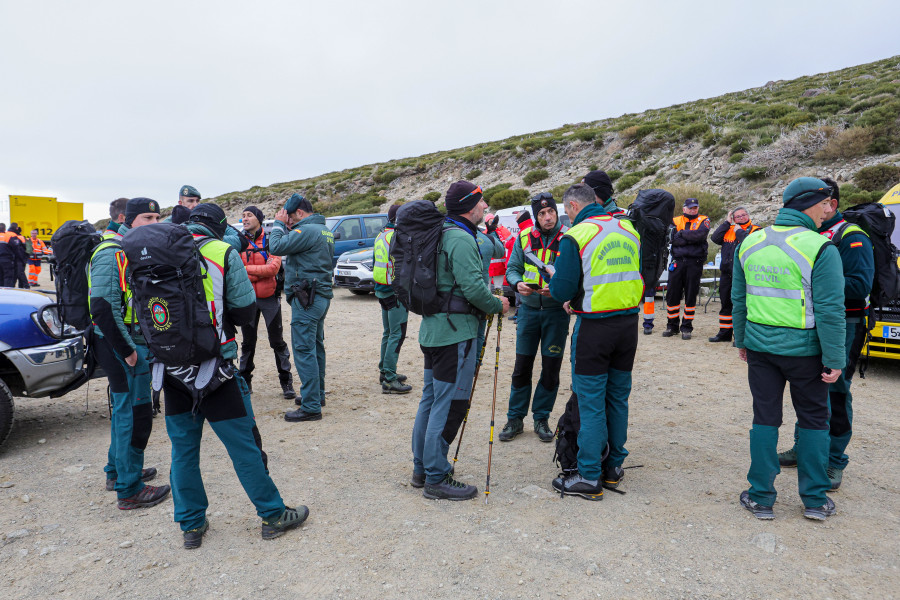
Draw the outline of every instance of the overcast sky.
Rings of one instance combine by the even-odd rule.
[[[149,196],[165,206],[175,204],[180,185],[193,184],[205,197],[372,163],[446,149],[693,100],[886,58],[900,53],[894,30],[900,16],[900,1],[739,2],[461,1],[447,3],[393,1],[149,2],[0,0],[0,195],[45,195],[85,204],[85,217],[94,220],[107,217],[108,202],[117,197]]]

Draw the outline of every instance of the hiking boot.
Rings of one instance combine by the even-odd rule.
[[[836,507],[834,501],[829,498],[826,498],[826,504],[820,507],[808,507],[804,509],[803,516],[809,519],[823,521],[829,516],[836,514]]]
[[[772,506],[763,506],[751,500],[749,496],[749,490],[746,490],[740,493],[740,503],[744,508],[753,513],[756,518],[762,520],[771,520],[775,518],[774,512]]]
[[[827,491],[837,491],[840,487],[842,480],[842,475],[843,469],[829,466],[827,469],[827,475],[830,481],[831,485],[830,489]]]
[[[412,386],[401,383],[398,379],[391,382],[382,382],[382,394],[407,394],[412,390]]]
[[[682,340],[690,340],[692,336],[692,332],[688,331],[684,331],[686,332],[681,332],[681,336]]]
[[[301,505],[296,508],[285,507],[285,510],[277,520],[268,521],[262,520],[261,534],[263,539],[274,539],[281,536],[287,531],[301,525],[307,518],[309,514],[309,509],[305,506]]]
[[[793,447],[789,450],[784,452],[778,453],[778,459],[780,467],[797,467],[797,457],[795,449]]]
[[[463,483],[454,479],[451,473],[448,473],[441,482],[434,484],[424,483],[423,497],[430,499],[440,499],[454,501],[459,501],[468,500],[474,498],[478,493],[477,487]]]
[[[576,472],[569,475],[562,474],[552,481],[552,487],[563,495],[575,495],[590,500],[598,501],[603,499],[603,488],[599,480],[589,480],[584,477],[580,473]]]
[[[666,330],[661,333],[662,337],[670,337],[674,336],[679,332],[675,329],[671,328],[667,328]]]
[[[424,472],[422,473],[418,473],[414,471],[410,480],[410,485],[415,488],[420,489],[425,486],[425,480],[426,476]]]
[[[171,489],[169,485],[155,486],[146,485],[138,493],[128,498],[118,500],[117,507],[122,510],[128,510],[138,508],[152,507],[163,501],[168,495]]]
[[[397,374],[395,380],[403,383],[409,378],[405,375],[401,374]],[[379,383],[384,383],[386,379],[385,378],[384,374],[382,373],[379,378]]]
[[[602,483],[603,487],[610,489],[617,489],[619,485],[625,477],[625,471],[620,465],[615,467],[605,468],[603,472],[603,479]]]
[[[718,333],[714,336],[708,338],[708,341],[713,343],[722,342],[732,342],[732,330],[728,329],[720,329]]]
[[[644,327],[643,330],[644,335],[651,335],[653,330],[653,328],[651,327]]]
[[[321,420],[322,416],[321,412],[315,413],[308,413],[299,408],[295,410],[286,412],[284,419],[289,422],[314,421]]]
[[[142,469],[141,477],[141,481],[145,483],[151,481],[156,477],[157,473],[157,469],[153,467]],[[114,491],[117,478],[111,479],[106,479],[106,491]]]
[[[296,398],[296,393],[293,388],[292,381],[281,382],[281,386],[283,393],[283,399],[292,399]]]
[[[550,442],[554,439],[555,435],[550,429],[548,425],[548,419],[536,419],[534,422],[534,431],[542,442]]]
[[[301,406],[302,404],[302,399],[300,396],[296,396],[294,400],[295,405],[297,406]],[[320,407],[324,408],[326,405],[326,401],[324,397],[325,396],[323,396],[320,402]]]
[[[209,521],[205,520],[202,526],[198,528],[189,530],[183,532],[184,548],[189,550],[199,548],[202,544],[202,539],[209,527]]]
[[[520,418],[512,418],[514,419],[509,419],[499,435],[499,441],[510,441],[523,432],[523,420]]]

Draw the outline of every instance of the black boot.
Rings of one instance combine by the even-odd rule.
[[[296,398],[296,393],[294,389],[293,390],[292,380],[281,381],[281,387],[283,391],[283,399],[292,399]]]
[[[670,337],[674,336],[678,334],[678,330],[677,328],[667,327],[667,329],[661,333],[662,337]]]
[[[716,335],[708,338],[708,342],[728,342],[732,341],[732,329],[720,329]]]

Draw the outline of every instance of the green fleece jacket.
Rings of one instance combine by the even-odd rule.
[[[525,257],[521,241],[517,235],[507,266],[506,278],[510,286],[515,289],[518,283],[522,282],[525,268]],[[538,309],[561,308],[562,303],[552,297],[545,297],[538,293],[533,293],[527,296],[521,296],[521,301],[529,307]],[[558,222],[549,235],[541,231],[541,245],[545,248],[549,246],[558,233],[562,224]],[[552,256],[548,264],[554,264],[557,256]],[[531,246],[536,247],[534,240]]]
[[[821,355],[824,366],[833,369],[844,369],[846,360],[845,348],[844,283],[842,264],[837,248],[829,244],[822,251],[814,264],[812,272],[812,298],[816,327],[809,330],[770,326],[747,321],[746,290],[745,276],[740,259],[740,245],[735,250],[732,291],[734,336],[736,347],[783,356],[812,356]],[[783,208],[776,217],[775,225],[792,227],[802,226],[816,233],[817,229],[811,218],[799,211]]]
[[[317,280],[316,293],[325,298],[333,298],[333,271],[334,237],[331,231],[327,228],[325,218],[319,214],[313,214],[302,220],[288,230],[285,224],[277,220],[269,236],[269,247],[272,254],[282,256],[285,272],[285,286],[286,292],[294,284],[304,280]]]
[[[453,293],[466,299],[477,308],[486,313],[499,313],[502,309],[501,301],[492,295],[484,279],[483,263],[474,235],[446,221],[443,227],[441,251],[438,255],[436,265],[437,288],[439,292]],[[479,318],[471,314],[457,314],[439,313],[431,316],[423,316],[419,332],[419,344],[425,347],[436,347],[449,345],[476,338],[478,334]]]
[[[119,245],[111,245],[104,243],[105,247],[96,252],[90,262],[89,269],[89,305],[95,333],[100,337],[105,337],[119,356],[123,359],[135,352],[136,344],[146,344],[139,332],[137,325],[130,327],[125,324],[123,303],[124,291],[121,286],[121,275],[118,264],[126,265],[124,252]],[[106,241],[118,242],[131,229],[122,223],[114,235]]]

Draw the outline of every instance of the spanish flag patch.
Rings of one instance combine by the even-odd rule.
[[[863,245],[862,242],[852,242],[850,245],[851,248],[861,247]]]

